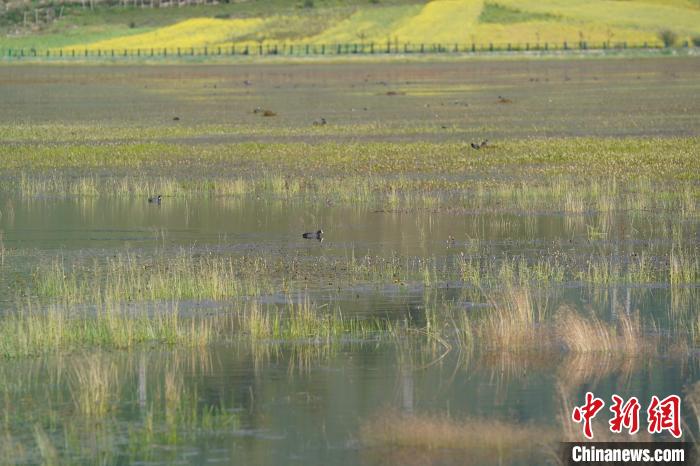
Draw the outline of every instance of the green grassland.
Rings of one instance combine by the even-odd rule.
[[[148,48],[223,47],[234,44],[285,43],[290,44],[387,43],[502,44],[511,43],[515,45],[587,41],[591,44],[618,43],[661,45],[660,31],[672,30],[678,45],[700,35],[700,5],[694,1],[657,2],[645,0],[624,1],[598,0],[590,2],[579,0],[516,1],[512,0],[435,0],[428,2],[409,0],[354,1],[348,2],[326,1],[295,2],[277,0],[273,2],[250,1],[212,5],[151,8],[97,5],[92,9],[73,5],[59,11],[46,12],[49,7],[41,7],[36,11],[31,5],[0,12],[0,48],[33,48],[47,49],[71,46],[95,50]]]

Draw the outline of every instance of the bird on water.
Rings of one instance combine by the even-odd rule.
[[[159,195],[153,197],[149,197],[148,200],[149,203],[152,203],[160,205],[161,203],[162,197],[163,196],[159,194]]]
[[[323,239],[323,230],[320,229],[315,232],[309,232],[303,233],[302,237],[306,239],[316,239],[320,241]]]

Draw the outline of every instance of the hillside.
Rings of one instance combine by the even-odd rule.
[[[289,44],[385,43],[389,40],[397,43],[524,44],[575,42],[603,43],[660,44],[659,31],[672,29],[679,43],[700,37],[700,2],[696,0],[616,0],[434,0],[429,2],[410,0],[357,0],[344,2],[331,0],[304,0],[242,1],[231,3],[207,4],[174,3],[155,0],[125,0],[110,2],[84,1],[60,5],[31,2],[5,3],[5,11],[0,14],[0,48],[36,47],[40,49],[64,47],[99,49],[205,47],[223,47],[235,44],[284,43]]]

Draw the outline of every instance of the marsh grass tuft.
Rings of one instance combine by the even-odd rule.
[[[543,322],[548,312],[546,300],[536,300],[533,289],[511,287],[490,300],[492,305],[478,322],[476,332],[479,336],[481,344],[488,348],[514,350],[530,349],[547,343],[543,338],[546,334],[541,333],[537,327],[538,324]]]
[[[343,315],[339,308],[331,308],[327,305],[317,305],[307,297],[296,302],[288,302],[284,307],[272,306],[265,308],[254,301],[238,312],[238,319],[239,331],[250,336],[252,341],[290,341],[309,340],[331,342],[344,338],[361,339],[373,338],[387,331],[390,327],[390,322],[373,318],[347,317]]]
[[[359,436],[364,446],[378,448],[406,448],[431,451],[452,450],[469,451],[469,456],[477,465],[479,462],[506,461],[535,454],[544,445],[554,441],[555,435],[550,428],[531,425],[509,423],[493,419],[474,419],[456,420],[445,416],[429,415],[411,415],[390,411],[386,411],[361,425]]]
[[[557,312],[556,321],[557,334],[564,346],[571,352],[580,353],[602,352],[632,355],[648,354],[655,351],[658,345],[657,338],[644,331],[641,320],[638,314],[631,315],[621,314],[615,323],[608,323],[594,315],[582,316],[577,312],[567,308],[562,308]]]
[[[77,310],[58,305],[51,306],[44,311],[27,304],[26,308],[6,313],[0,320],[0,357],[18,357],[46,353],[58,350],[74,350],[85,347],[129,348],[135,345],[148,342],[169,344],[194,345],[204,345],[214,339],[214,331],[211,323],[204,319],[180,319],[176,305],[164,310],[151,311],[108,307],[95,309]]]

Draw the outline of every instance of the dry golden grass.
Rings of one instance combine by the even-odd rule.
[[[614,352],[618,354],[636,355],[654,352],[658,345],[658,339],[654,337],[644,333],[641,320],[638,314],[628,315],[624,313],[619,315],[616,323],[610,323],[603,320],[594,315],[584,316],[568,308],[561,308],[556,317],[556,332],[559,339],[568,350],[575,353],[602,352]]]
[[[499,296],[491,300],[493,308],[479,323],[476,332],[480,339],[480,343],[483,347],[491,349],[501,349],[516,350],[540,347],[547,343],[549,339],[536,328],[537,323],[542,321],[546,313],[546,302],[537,302],[531,290],[527,288],[508,288]]]
[[[426,415],[406,415],[393,411],[381,413],[362,425],[360,429],[360,440],[364,446],[376,448],[384,447],[403,448],[435,452],[446,449],[463,451],[468,451],[470,460],[475,464],[528,457],[540,451],[542,447],[554,441],[556,432],[545,427],[511,423],[490,419],[468,419],[459,421],[444,416]],[[464,454],[459,457],[464,461]]]

